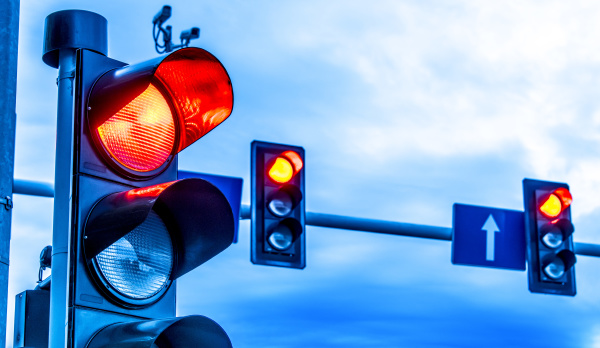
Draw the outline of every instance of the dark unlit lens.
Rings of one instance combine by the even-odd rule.
[[[124,295],[136,299],[147,299],[161,291],[168,282],[173,267],[174,255],[172,242],[166,226],[160,217],[152,210],[145,221],[133,230],[97,255],[96,259],[102,275],[115,290]]]
[[[563,235],[561,231],[558,227],[555,227],[547,233],[542,237],[542,242],[548,247],[553,249],[559,247],[563,242]]]
[[[565,265],[562,259],[558,258],[556,258],[544,268],[544,273],[549,277],[553,279],[558,279],[562,277],[565,273]]]
[[[293,200],[287,192],[283,191],[277,191],[273,196],[269,202],[268,207],[271,213],[279,217],[283,217],[289,214],[293,207]]]
[[[272,232],[269,236],[268,239],[269,244],[274,248],[281,251],[288,249],[292,245],[293,241],[293,233],[289,227],[283,224],[279,224]]]

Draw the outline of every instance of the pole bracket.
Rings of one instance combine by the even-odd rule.
[[[10,196],[7,196],[3,198],[0,198],[0,204],[4,205],[7,211],[13,208],[13,202]]]

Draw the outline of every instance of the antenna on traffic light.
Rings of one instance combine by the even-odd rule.
[[[191,40],[199,38],[200,34],[200,29],[197,27],[193,27],[187,30],[181,31],[180,38],[181,43],[178,45],[174,45],[172,41],[172,26],[169,25],[163,28],[163,24],[171,17],[171,6],[166,5],[153,17],[153,36],[157,53],[161,54],[170,52],[180,48],[188,47]],[[158,42],[162,33],[162,45]]]

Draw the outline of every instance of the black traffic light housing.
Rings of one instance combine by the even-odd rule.
[[[574,265],[576,261],[572,236],[574,228],[571,218],[570,205],[572,200],[568,184],[528,179],[523,179],[525,219],[525,226],[527,245],[528,277],[529,291],[536,293],[575,296],[576,292],[575,270]]]
[[[304,149],[301,147],[263,142],[254,140],[251,146],[251,261],[255,264],[303,269],[306,265],[305,200],[305,186]],[[274,181],[273,174],[282,176]],[[268,173],[273,168],[272,176]],[[279,163],[283,166],[279,171]]]
[[[132,341],[146,347],[155,344],[206,342],[207,346],[231,347],[231,342],[221,327],[210,319],[200,316],[176,318],[176,279],[218,254],[233,242],[234,218],[226,196],[209,182],[198,178],[177,180],[177,153],[211,130],[230,114],[232,103],[231,85],[224,69],[210,53],[197,48],[190,48],[135,65],[129,65],[88,50],[78,49],[75,94],[75,137],[70,275],[71,279],[68,299],[69,331],[69,345],[73,347],[129,347]],[[94,131],[104,122],[143,91],[151,83],[163,63],[178,62],[188,63],[197,59],[222,69],[212,74],[220,72],[226,91],[217,97],[227,101],[229,106],[216,111],[217,123],[209,110],[201,110],[210,124],[191,129],[183,120],[186,116],[177,104],[182,102],[189,90],[169,91],[157,82],[157,89],[165,98],[167,107],[172,113],[175,132],[170,149],[154,167],[138,171],[123,159],[123,154],[111,152]],[[159,277],[150,278],[154,283],[135,283],[125,274],[159,273],[160,260],[156,260],[157,253],[164,256],[165,264]],[[199,78],[199,93],[215,93],[216,88],[210,82]],[[205,97],[201,106],[210,107],[219,103]],[[187,74],[185,79],[173,79],[172,83],[185,82],[191,78]],[[158,239],[144,241],[155,230]],[[138,146],[138,151],[148,151],[147,146]],[[175,70],[174,75],[187,73]]]

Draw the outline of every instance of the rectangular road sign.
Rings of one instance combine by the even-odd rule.
[[[526,243],[524,227],[524,213],[519,211],[460,204],[453,205],[452,258],[453,264],[489,267],[525,271]]]

